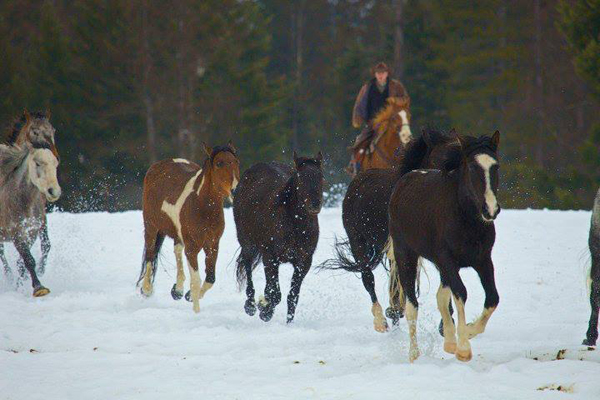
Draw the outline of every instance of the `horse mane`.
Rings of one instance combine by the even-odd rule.
[[[399,171],[401,177],[402,176],[409,172],[419,168],[422,164],[423,160],[431,151],[436,146],[446,144],[456,140],[455,135],[448,133],[428,128],[427,131],[424,130],[421,136],[417,139],[409,143],[403,157]],[[425,138],[425,131],[429,139],[429,142]]]
[[[403,109],[408,110],[410,103],[410,99],[407,97],[391,97],[387,99],[387,106],[382,109],[373,119],[373,126],[378,128],[376,129],[381,132],[386,132],[389,128],[390,121],[392,120],[393,115]]]
[[[447,172],[453,171],[460,167],[462,160],[467,157],[476,152],[480,152],[483,150],[490,153],[495,154],[496,152],[490,136],[485,135],[480,137],[466,136],[462,136],[462,146],[458,146],[450,149],[446,154],[445,160],[443,164],[443,170]]]
[[[5,145],[0,145],[0,182],[3,183],[7,181],[12,174],[22,166],[30,151],[30,149],[26,147],[21,148],[21,147]]]
[[[26,123],[27,119],[26,112],[22,112],[21,116],[15,118],[12,123],[8,130],[8,133],[5,142],[10,145],[15,144],[20,134],[22,129]],[[45,112],[37,111],[30,114],[30,118],[33,120],[47,120],[48,118]]]

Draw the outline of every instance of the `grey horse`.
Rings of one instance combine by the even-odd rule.
[[[12,242],[15,246],[21,257],[27,270],[31,276],[34,296],[39,297],[48,294],[49,290],[40,283],[35,271],[35,261],[30,252],[30,248],[44,225],[44,214],[45,200],[53,202],[59,199],[61,192],[57,177],[58,160],[49,147],[39,144],[26,144],[22,146],[14,146],[0,145],[0,242]],[[4,257],[5,273],[8,266]]]
[[[590,295],[591,314],[589,322],[589,326],[587,331],[586,338],[583,342],[584,345],[595,346],[598,336],[598,323],[600,304],[600,191],[599,189],[595,197],[588,243],[591,255],[592,262],[587,281]]]

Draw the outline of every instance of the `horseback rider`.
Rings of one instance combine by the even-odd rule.
[[[380,62],[371,69],[373,77],[361,87],[354,105],[352,119],[352,125],[356,128],[363,128],[351,148],[353,155],[350,165],[345,169],[353,176],[360,171],[360,164],[367,153],[369,149],[371,142],[375,135],[375,130],[372,124],[373,119],[386,104],[388,97],[407,97],[408,93],[401,82],[389,77],[390,71],[387,64]]]

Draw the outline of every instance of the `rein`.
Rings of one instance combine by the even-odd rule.
[[[373,145],[374,149],[383,160],[387,163],[389,167],[393,167],[394,165],[394,163],[392,161],[375,142]]]

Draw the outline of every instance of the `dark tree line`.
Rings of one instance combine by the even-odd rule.
[[[138,208],[143,174],[152,161],[166,157],[202,158],[201,141],[217,144],[233,138],[244,167],[261,160],[289,160],[292,148],[306,153],[321,150],[328,156],[328,183],[347,182],[341,169],[349,159],[346,150],[355,133],[349,124],[353,99],[375,61],[386,60],[412,95],[413,133],[427,125],[474,134],[502,131],[502,195],[504,207],[588,208],[599,177],[600,134],[597,96],[600,91],[599,1],[447,0],[298,0],[294,1],[180,0],[4,0],[0,5],[0,119],[6,125],[24,109],[51,109],[62,159],[60,178],[66,194],[59,205],[68,210]]]

